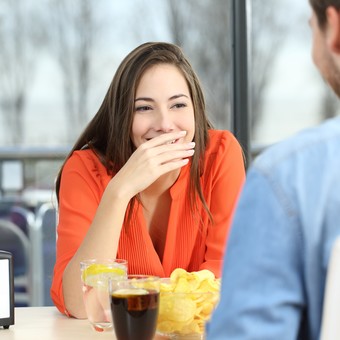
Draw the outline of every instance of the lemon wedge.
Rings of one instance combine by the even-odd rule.
[[[120,289],[112,293],[113,296],[121,296],[138,295],[147,295],[149,292],[147,290],[140,288],[135,289],[131,288],[132,289],[127,288],[125,289]]]
[[[124,276],[126,275],[126,271],[124,268],[120,267],[110,267],[103,264],[92,264],[84,270],[83,271],[82,275],[82,279],[84,283],[91,286],[95,286],[100,285],[100,281],[103,281],[105,286],[107,286],[107,282],[109,278],[114,278],[118,276]]]

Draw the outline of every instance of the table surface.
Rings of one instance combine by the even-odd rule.
[[[51,340],[85,340],[106,339],[115,340],[116,338],[113,331],[97,332],[92,329],[88,320],[80,320],[64,316],[54,307],[20,307],[15,309],[15,323],[7,329],[0,328],[0,340],[38,340],[42,339]],[[155,337],[156,340],[165,338]]]

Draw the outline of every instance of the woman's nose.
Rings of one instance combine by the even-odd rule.
[[[155,129],[159,131],[170,132],[174,129],[174,124],[170,113],[165,109],[161,110],[160,109],[157,115]]]

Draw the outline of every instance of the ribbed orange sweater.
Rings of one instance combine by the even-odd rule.
[[[170,189],[170,193],[172,200],[169,217],[165,247],[162,262],[155,250],[144,221],[143,210],[139,203],[135,205],[134,218],[132,223],[127,227],[123,226],[119,242],[117,258],[127,259],[128,263],[128,272],[133,273],[144,273],[157,275],[161,277],[168,277],[174,269],[180,267],[190,271],[209,269],[219,278],[228,229],[229,229],[234,209],[245,175],[244,165],[241,147],[231,133],[227,131],[209,130],[210,140],[206,152],[204,170],[201,180],[202,188],[205,199],[214,219],[214,224],[210,223],[207,215],[202,206],[200,216],[203,222],[193,216],[190,208],[188,186],[190,171],[189,165],[183,167],[177,180]],[[52,298],[56,306],[62,313],[66,313],[62,290],[62,277],[65,268],[79,247],[89,228],[105,188],[111,178],[95,154],[90,150],[75,151],[65,165],[63,172],[59,198],[59,216],[57,246],[57,255],[51,291]]]

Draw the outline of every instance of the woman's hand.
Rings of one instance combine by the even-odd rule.
[[[185,131],[176,132],[166,133],[149,140],[138,147],[127,162],[114,177],[113,180],[120,185],[118,189],[132,197],[149,186],[161,176],[167,173],[180,168],[188,163],[189,159],[194,153],[195,142],[181,142],[181,139],[186,135]]]

